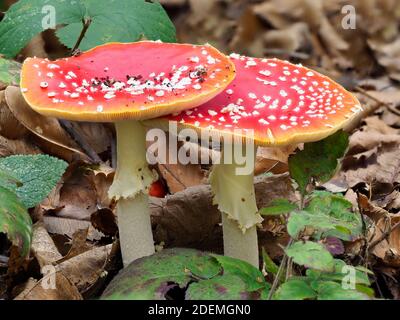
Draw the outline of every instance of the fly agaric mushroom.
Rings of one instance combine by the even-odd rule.
[[[206,103],[189,111],[184,111],[179,114],[146,121],[147,125],[160,127],[166,130],[169,120],[177,123],[178,128],[192,128],[208,136],[218,139],[228,136],[240,139],[251,138],[256,146],[278,147],[305,142],[317,141],[330,135],[342,128],[351,121],[362,109],[357,99],[338,84],[326,77],[305,67],[276,59],[258,59],[231,54],[231,59],[235,62],[237,76],[225,91]],[[253,174],[243,175],[234,174],[240,165],[234,162],[233,164],[215,164],[209,178],[214,195],[214,200],[222,214],[225,254],[248,262],[258,267],[258,248],[256,227],[262,220],[256,205],[253,181]],[[239,136],[234,129],[242,129]]]
[[[202,104],[221,92],[234,79],[234,65],[228,58],[209,45],[197,46],[186,44],[172,44],[148,41],[133,43],[111,43],[94,48],[78,56],[51,61],[37,58],[27,58],[23,64],[21,78],[21,89],[25,99],[34,110],[45,115],[74,120],[102,122],[115,122],[117,137],[117,168],[114,181],[109,191],[110,198],[115,197],[118,201],[117,207],[122,255],[125,265],[138,258],[155,253],[148,206],[148,190],[154,178],[146,162],[145,129],[138,120],[142,120],[177,112]]]

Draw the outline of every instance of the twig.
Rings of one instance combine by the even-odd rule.
[[[98,155],[86,140],[79,132],[79,130],[76,126],[76,124],[67,120],[60,119],[59,122],[60,124],[63,128],[70,136],[81,148],[89,157],[94,163],[102,163],[102,161]]]
[[[79,37],[72,50],[71,51],[73,54],[79,47],[79,46],[83,39],[91,23],[92,22],[90,18],[83,20],[83,27]]]
[[[290,247],[293,242],[293,239],[291,238],[288,243],[285,249],[284,253],[284,257],[283,257],[277,273],[276,274],[275,278],[268,296],[267,300],[271,300],[273,295],[277,288],[278,284],[279,284],[281,275],[286,265],[288,258],[288,257],[286,254],[286,249]]]
[[[396,223],[392,228],[390,218],[388,218],[388,226],[381,236],[370,244],[368,248],[368,251],[372,251],[375,247],[377,245],[388,238],[393,231],[400,226],[400,222]]]

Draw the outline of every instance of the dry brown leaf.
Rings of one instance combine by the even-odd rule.
[[[164,164],[158,165],[161,175],[167,183],[169,190],[172,194],[183,190],[189,187],[198,185],[204,182],[204,174],[201,169],[200,165],[192,164],[184,165],[177,163],[179,164]]]
[[[65,261],[56,266],[56,270],[61,272],[78,288],[79,292],[83,293],[88,290],[102,277],[106,276],[104,269],[112,248],[112,244],[94,248]]]
[[[87,229],[80,229],[75,232],[74,233],[72,237],[72,241],[70,249],[66,255],[57,261],[58,265],[59,264],[74,257],[87,251],[91,249],[92,245],[91,247],[87,242],[88,232],[89,228],[85,228]]]
[[[11,112],[5,100],[5,95],[4,91],[0,91],[0,134],[6,138],[11,139],[20,139],[26,136],[28,132],[26,128],[17,120]]]
[[[103,123],[76,122],[77,126],[79,129],[79,133],[90,145],[93,150],[98,154],[100,154],[110,149],[111,143],[111,136],[110,132]]]
[[[5,137],[0,136],[0,157],[1,157],[18,154],[38,154],[42,153],[42,151],[32,144],[29,140],[30,139],[13,140],[4,138]]]
[[[33,234],[32,239],[31,250],[34,256],[37,260],[41,268],[45,267],[44,266],[53,264],[57,261],[63,257],[58,250],[53,240],[50,236],[43,223],[38,221],[33,227]]]
[[[90,220],[90,215],[97,210],[97,196],[95,187],[93,181],[93,177],[94,175],[92,171],[88,170],[85,164],[81,162],[76,162],[71,164],[64,175],[63,180],[63,184],[60,190],[60,197],[57,212],[57,216],[60,217],[82,220]]]
[[[5,96],[8,107],[17,120],[38,138],[40,146],[43,150],[49,153],[60,157],[70,162],[74,159],[78,159],[87,160],[88,158],[84,153],[79,150],[72,140],[61,127],[57,119],[49,117],[45,117],[35,112],[25,101],[18,87],[8,86],[5,92]]]
[[[379,64],[386,68],[388,72],[390,77],[395,80],[400,81],[400,37],[394,41],[390,43],[384,43],[370,39],[368,42],[369,45],[374,52]]]
[[[48,56],[45,50],[45,43],[43,39],[42,34],[39,34],[34,37],[31,40],[25,47],[21,52],[20,54],[23,58],[31,57],[48,58]]]
[[[339,173],[339,177],[345,181],[351,188],[359,183],[364,183],[372,185],[375,193],[379,192],[378,188],[385,185],[389,188],[399,181],[400,177],[400,148],[399,150],[400,137],[395,129],[389,127],[376,117],[370,117],[365,120],[366,124],[362,129],[351,136],[349,150],[343,161],[342,171]]]
[[[14,300],[82,300],[82,296],[74,285],[60,272],[55,272],[54,274],[50,273],[48,274],[38,281],[32,279],[28,280],[26,287]],[[46,284],[51,282],[50,277],[55,277],[55,289],[53,289],[46,287]]]
[[[95,229],[93,227],[89,221],[85,221],[58,217],[48,216],[44,216],[43,221],[49,233],[54,234],[65,235],[71,238],[76,231],[82,229],[89,228],[88,233],[87,239],[91,241],[96,240],[100,240],[104,235]]]

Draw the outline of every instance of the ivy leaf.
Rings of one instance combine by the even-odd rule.
[[[47,21],[50,11],[46,11],[45,8],[54,8],[56,24],[64,26],[57,31],[57,35],[66,46],[72,48],[78,40],[84,25],[81,21],[91,21],[79,47],[82,51],[107,42],[131,42],[139,40],[143,36],[150,40],[161,40],[167,42],[175,42],[175,28],[160,4],[156,2],[148,2],[144,0],[77,0],[73,2],[62,0],[21,0],[10,7],[0,25],[0,52],[7,57],[13,57],[37,34],[52,26],[42,23]]]
[[[245,281],[248,291],[254,291],[270,286],[265,280],[262,272],[247,262],[229,257],[228,256],[212,255],[218,262],[222,267],[224,271],[224,274],[230,274],[238,276]]]
[[[61,177],[67,167],[67,163],[65,161],[45,155],[16,155],[3,158],[0,159],[0,167],[3,167],[22,183],[23,185],[14,190],[24,206],[28,208],[33,207],[39,203],[49,194]]]
[[[15,61],[5,59],[0,57],[0,88],[5,87],[9,85],[19,85],[20,78],[19,76],[21,67],[20,63],[19,63]]]
[[[249,293],[246,289],[246,285],[244,281],[239,277],[235,275],[231,274],[224,274],[224,275],[216,277],[208,281],[203,281],[196,283],[191,284],[188,289],[186,293],[186,299],[189,300],[246,300],[250,298]]]
[[[18,248],[23,257],[27,256],[30,247],[32,234],[32,222],[26,208],[20,201],[16,194],[10,190],[0,185],[0,232],[7,234],[8,237],[12,244]]]
[[[267,216],[271,216],[284,214],[292,211],[297,209],[297,205],[293,204],[289,200],[285,199],[274,199],[268,207],[263,208],[258,212],[262,215]]]
[[[289,157],[289,171],[291,176],[298,184],[300,192],[304,195],[306,192],[307,185],[314,179],[321,183],[328,181],[336,172],[338,165],[338,160],[344,156],[348,146],[348,134],[342,131],[338,131],[338,132],[320,141],[305,144],[304,149]]]
[[[317,297],[317,293],[311,287],[306,279],[300,278],[302,279],[292,279],[282,284],[274,295],[274,299],[279,300],[297,300],[314,299]]]
[[[303,243],[299,241],[294,243],[286,250],[286,254],[293,259],[294,262],[300,265],[303,265],[309,268],[330,272],[334,270],[334,260],[333,256],[328,252],[324,246],[318,243],[307,241]]]

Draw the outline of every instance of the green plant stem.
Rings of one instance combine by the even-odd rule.
[[[148,189],[154,179],[153,174],[148,168],[146,157],[145,131],[142,125],[137,121],[125,121],[116,123],[117,141],[117,167],[114,180],[109,190],[109,197],[118,199],[117,209],[119,233],[122,255],[124,266],[137,259],[155,253],[148,202]]]
[[[83,27],[78,39],[71,51],[73,54],[79,47],[79,46],[83,39],[91,23],[91,19],[85,19],[83,22]]]
[[[271,300],[280,282],[281,275],[286,265],[286,264],[288,257],[286,254],[285,252],[277,273],[275,277],[270,291],[267,299],[270,300]],[[286,248],[287,248],[292,244],[293,240],[291,239],[290,239],[288,244]]]

